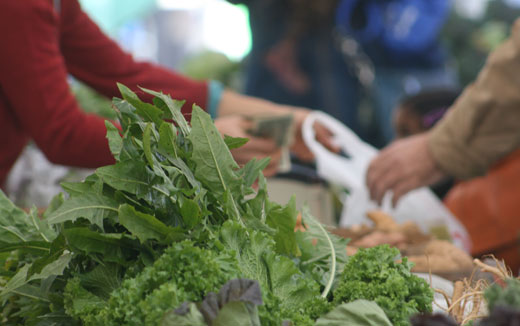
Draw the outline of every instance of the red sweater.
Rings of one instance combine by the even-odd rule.
[[[108,97],[120,96],[115,83],[120,82],[137,91],[137,85],[171,94],[175,98],[188,100],[182,111],[189,110],[194,102],[205,108],[207,100],[207,84],[193,81],[153,64],[136,62],[130,55],[124,52],[97,27],[81,9],[77,0],[62,0],[60,13],[55,11],[51,0],[7,0],[0,3],[0,104],[0,187],[5,181],[7,174],[29,140],[33,140],[51,162],[72,166],[93,168],[113,163],[105,135],[104,119],[94,115],[83,113],[70,90],[67,80],[68,73]],[[140,92],[142,100],[152,100]]]

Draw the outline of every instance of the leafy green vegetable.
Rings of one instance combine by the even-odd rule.
[[[147,267],[134,278],[125,279],[120,287],[112,293],[108,302],[102,310],[98,311],[96,319],[97,325],[119,325],[123,324],[148,325],[158,325],[164,314],[172,308],[178,306],[185,301],[200,301],[205,293],[215,291],[227,281],[236,277],[237,268],[236,263],[231,256],[219,255],[212,251],[195,247],[192,242],[181,242],[173,245],[166,250],[163,255],[156,260],[152,266]]]
[[[485,290],[484,296],[487,302],[489,311],[493,311],[495,307],[500,306],[504,306],[514,308],[520,308],[520,280],[513,278],[507,278],[506,281],[506,286],[502,287],[498,284],[494,284]]]
[[[315,326],[341,326],[345,325],[354,326],[392,326],[392,323],[388,319],[382,309],[374,302],[363,300],[357,300],[352,302],[339,305],[333,310],[317,320]]]
[[[250,139],[237,137],[233,137],[226,135],[224,137],[224,141],[227,146],[230,150],[235,149],[241,147],[246,144],[249,140]]]
[[[405,326],[410,324],[409,319],[412,314],[432,311],[433,292],[425,281],[410,272],[412,265],[404,256],[401,263],[396,261],[400,252],[395,248],[391,248],[387,245],[366,249],[361,249],[349,259],[341,276],[340,284],[334,292],[334,303],[339,304],[345,302],[350,302],[360,299],[365,299],[377,303],[383,310],[394,326]]]
[[[131,233],[137,237],[142,243],[150,239],[156,240],[160,243],[169,244],[176,240],[180,240],[185,238],[181,230],[167,226],[162,222],[156,218],[154,216],[136,211],[135,208],[127,204],[123,204],[119,209],[119,223],[127,229]]]
[[[0,245],[13,244],[31,241],[40,241],[51,242],[56,236],[55,231],[45,223],[38,219],[35,211],[34,211],[27,215],[22,209],[18,208],[6,197],[4,193],[0,189]]]
[[[302,222],[305,228],[306,232],[296,232],[296,239],[302,251],[300,266],[303,270],[307,272],[317,281],[325,287],[322,294],[325,298],[332,287],[336,284],[338,277],[341,273],[347,260],[346,247],[348,240],[336,236],[327,232],[321,224],[313,218],[307,206],[302,209]]]
[[[153,104],[143,102],[127,87],[119,85],[123,98],[112,100],[122,132],[110,123],[106,123],[109,146],[116,160],[115,164],[99,168],[82,182],[62,184],[69,196],[56,196],[41,220],[33,209],[28,215],[13,205],[0,194],[0,322],[5,326],[86,325],[136,325],[207,324],[206,310],[189,303],[184,314],[174,313],[183,302],[197,302],[220,306],[210,322],[214,325],[234,324],[278,326],[282,324],[303,326],[312,325],[320,317],[334,308],[331,302],[336,280],[346,261],[344,241],[332,236],[304,211],[306,232],[294,232],[297,213],[293,200],[287,205],[275,204],[269,200],[261,170],[267,166],[269,159],[253,160],[240,169],[229,150],[245,143],[244,139],[221,138],[209,115],[197,107],[193,107],[191,127],[180,111],[184,102],[171,99],[169,95],[141,89],[155,96]],[[251,287],[224,287],[216,298],[214,293],[229,281],[248,278],[257,284],[262,292],[249,297]],[[258,188],[251,187],[258,179]]]

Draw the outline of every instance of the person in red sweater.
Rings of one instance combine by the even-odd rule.
[[[119,96],[116,81],[125,84],[140,95],[143,100],[150,101],[150,97],[138,91],[138,86],[164,92],[177,99],[187,99],[182,112],[189,118],[190,109],[194,103],[204,108],[215,117],[218,111],[217,128],[224,134],[251,138],[250,142],[244,147],[233,152],[237,162],[243,163],[254,157],[272,156],[271,164],[265,174],[275,174],[280,152],[272,140],[252,137],[246,133],[248,126],[243,114],[294,112],[298,129],[309,110],[280,105],[228,91],[215,84],[194,81],[154,64],[136,61],[103,33],[98,27],[82,10],[77,0],[54,1],[50,0],[11,1],[2,1],[0,5],[0,88],[0,188],[4,183],[9,171],[28,142],[32,139],[52,163],[79,167],[94,168],[114,163],[105,137],[106,131],[103,118],[82,112],[71,91],[67,79],[70,74],[107,97]],[[293,149],[303,157],[309,158],[309,153],[298,134]],[[328,142],[326,135],[323,141]]]

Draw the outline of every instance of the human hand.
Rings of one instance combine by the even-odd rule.
[[[258,159],[262,159],[269,156],[271,159],[268,166],[263,170],[263,174],[267,177],[272,176],[277,172],[281,157],[281,149],[278,147],[273,139],[262,138],[253,136],[246,131],[252,128],[252,122],[246,118],[238,115],[223,116],[215,120],[215,125],[221,134],[236,137],[248,138],[249,140],[245,145],[239,148],[231,150],[232,155],[237,163],[242,166],[254,158]]]
[[[380,153],[370,164],[367,171],[366,181],[369,189],[371,198],[380,204],[386,192],[392,190],[393,194],[392,201],[394,207],[401,197],[410,191],[416,188],[432,184],[443,179],[446,175],[437,165],[430,151],[428,144],[429,133],[421,134],[395,141],[380,152]]]
[[[293,111],[295,126],[295,133],[294,142],[291,147],[291,152],[303,161],[312,161],[314,158],[314,156],[310,150],[309,150],[304,141],[302,131],[303,123],[311,111],[306,109],[295,109]],[[341,150],[339,147],[333,144],[332,140],[333,134],[326,128],[322,125],[317,122],[314,125],[315,133],[317,141],[324,145],[328,149],[333,152],[337,153]]]

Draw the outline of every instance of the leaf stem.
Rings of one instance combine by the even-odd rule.
[[[334,246],[327,231],[325,230],[320,222],[316,221],[317,224],[320,229],[324,234],[326,238],[331,249],[331,266],[329,279],[324,290],[321,295],[325,299],[328,294],[332,286],[334,279],[336,271],[336,254]]]

